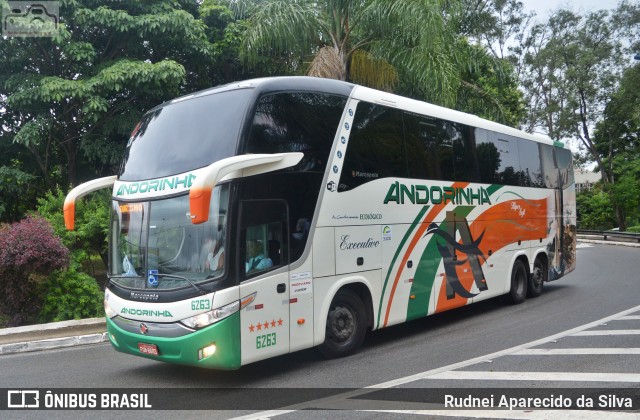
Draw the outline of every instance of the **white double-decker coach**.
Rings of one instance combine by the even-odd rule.
[[[367,332],[500,295],[515,303],[540,295],[544,282],[560,278],[575,268],[575,197],[571,153],[559,143],[452,110],[339,81],[302,77],[258,79],[226,85],[175,99],[148,111],[133,131],[118,175],[88,182],[74,188],[67,197],[64,210],[67,227],[73,230],[75,199],[99,188],[113,187],[109,243],[109,281],[104,295],[109,339],[116,350],[161,361],[231,370],[252,362],[317,345],[330,358],[356,352]]]

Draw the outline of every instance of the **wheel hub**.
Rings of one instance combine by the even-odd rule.
[[[331,314],[331,333],[336,340],[337,341],[345,341],[353,335],[355,328],[355,318],[353,312],[344,307],[336,307]]]

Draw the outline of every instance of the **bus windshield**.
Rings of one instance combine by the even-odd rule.
[[[113,201],[111,221],[110,272],[112,281],[123,287],[138,289],[171,289],[206,282],[220,278],[225,270],[226,224],[229,196],[228,183],[214,187],[208,222],[197,225],[191,224],[189,209],[189,196],[185,195],[162,200],[134,203]]]
[[[163,177],[182,173],[206,166],[216,161],[235,155],[239,135],[243,122],[244,113],[252,93],[252,89],[238,89],[224,92],[210,94],[169,104],[155,109],[145,114],[133,132],[127,146],[118,179],[125,181],[136,181]]]

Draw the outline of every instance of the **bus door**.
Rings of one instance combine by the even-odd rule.
[[[287,205],[284,200],[248,200],[240,203],[240,225],[238,241],[239,257],[240,294],[243,298],[255,294],[255,299],[241,311],[241,336],[242,364],[264,359],[289,352],[289,270],[288,216]]]

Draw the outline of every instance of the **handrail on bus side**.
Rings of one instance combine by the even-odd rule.
[[[191,187],[189,195],[191,222],[195,224],[205,223],[208,219],[211,194],[216,184],[224,178],[244,177],[273,171],[293,166],[299,163],[305,154],[299,152],[267,154],[249,154],[230,157],[213,163],[204,169],[202,174],[195,179]]]
[[[117,178],[116,175],[112,176],[95,179],[81,184],[72,189],[66,196],[63,208],[65,224],[67,230],[74,230],[75,220],[75,201],[79,198],[94,191],[108,187],[113,186]]]

